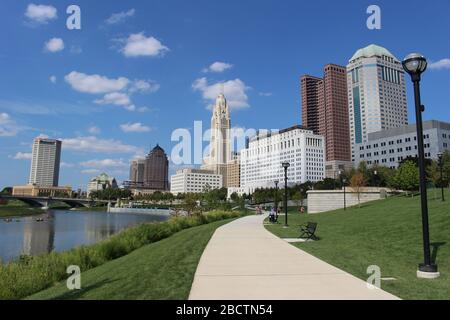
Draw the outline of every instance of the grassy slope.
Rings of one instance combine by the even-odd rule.
[[[133,300],[148,299],[187,299],[189,294],[194,275],[200,258],[215,229],[231,220],[225,220],[184,230],[168,238],[146,246],[135,251],[130,254],[83,273],[81,279],[82,289],[78,291],[68,291],[64,282],[34,295],[28,299],[129,299]]]
[[[309,221],[319,222],[317,231],[320,241],[294,244],[298,247],[331,264],[365,280],[369,277],[366,273],[368,265],[377,265],[381,267],[382,277],[395,277],[397,281],[382,281],[382,288],[404,299],[450,299],[450,191],[447,190],[447,202],[442,202],[434,197],[434,192],[430,192],[429,206],[430,212],[430,232],[433,256],[438,263],[441,276],[438,280],[429,280],[417,279],[416,274],[417,266],[423,259],[420,201],[419,196],[412,199],[410,197],[392,198],[363,205],[361,208],[350,208],[346,213],[342,210],[314,215],[305,215],[293,214],[288,216],[290,225],[289,229],[283,229],[281,224],[266,227],[280,237],[299,237],[298,226]],[[280,217],[283,224],[285,217]]]

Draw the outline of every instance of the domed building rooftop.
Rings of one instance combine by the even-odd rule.
[[[396,60],[398,60],[396,57],[385,48],[382,47],[374,44],[372,44],[364,48],[357,50],[357,51],[352,57],[349,61],[352,61],[356,59],[365,57],[365,58],[377,56],[387,56],[392,58]]]

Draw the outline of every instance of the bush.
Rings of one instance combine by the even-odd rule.
[[[191,217],[176,217],[162,223],[145,223],[123,231],[101,242],[88,246],[80,246],[64,252],[58,253],[54,252],[33,257],[23,256],[17,261],[4,265],[0,263],[0,300],[20,299],[45,289],[67,278],[66,268],[71,265],[78,265],[83,272],[112,260],[126,255],[143,246],[169,237],[175,233],[185,229],[225,219],[236,218],[242,215],[242,212],[236,212],[217,210],[206,214],[202,214]]]

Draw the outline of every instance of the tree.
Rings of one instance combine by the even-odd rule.
[[[195,194],[191,193],[187,193],[189,194],[186,194],[184,199],[183,202],[183,207],[187,212],[188,216],[190,216],[195,212],[197,208],[197,204],[198,198]]]
[[[402,189],[406,191],[419,191],[419,170],[415,163],[411,161],[405,161],[399,168],[393,178],[391,183],[394,187],[398,189]]]
[[[360,198],[361,188],[365,186],[365,181],[364,176],[362,172],[359,172],[354,175],[353,176],[350,181],[350,185],[357,193],[358,201],[358,205],[360,208]]]
[[[292,200],[296,202],[298,208],[299,210],[302,205],[303,201],[303,198],[304,200],[302,193],[299,191],[298,191],[294,193],[292,197]]]

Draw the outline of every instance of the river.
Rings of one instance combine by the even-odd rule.
[[[17,259],[21,255],[36,255],[53,251],[61,252],[80,245],[92,244],[104,239],[124,229],[146,222],[156,222],[168,220],[169,215],[158,215],[123,213],[112,213],[84,211],[51,210],[44,214],[27,217],[16,218],[12,217],[12,222],[6,222],[5,219],[0,219],[0,258],[3,263]],[[36,221],[41,218],[45,220],[40,222]]]

